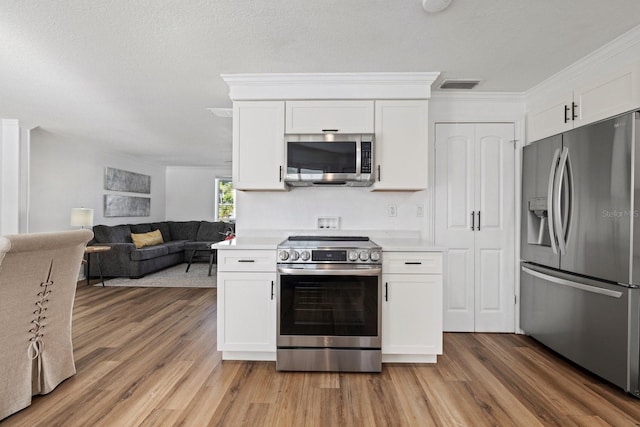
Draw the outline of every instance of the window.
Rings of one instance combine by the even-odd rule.
[[[229,178],[216,178],[215,197],[216,202],[215,211],[215,217],[216,221],[224,221],[231,222],[235,221],[235,191],[233,187],[232,180]]]

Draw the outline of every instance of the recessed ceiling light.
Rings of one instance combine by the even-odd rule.
[[[436,13],[441,11],[445,9],[450,5],[452,0],[422,0],[423,9],[429,13]]]
[[[215,116],[225,118],[229,118],[233,117],[233,112],[232,108],[222,108],[213,107],[209,108],[205,108],[214,114]]]

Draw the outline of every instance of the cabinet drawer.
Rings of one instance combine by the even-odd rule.
[[[218,249],[217,260],[217,267],[218,271],[251,271],[276,272],[276,250],[222,250]]]
[[[383,252],[383,273],[388,274],[442,274],[443,270],[442,261],[442,254],[438,252]]]
[[[374,101],[286,101],[286,133],[306,133],[317,134],[330,130],[341,133],[374,133]]]

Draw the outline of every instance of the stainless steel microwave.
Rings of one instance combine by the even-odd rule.
[[[286,168],[284,179],[287,184],[293,186],[368,186],[373,184],[374,180],[373,168],[374,162],[374,134],[316,134],[310,135],[296,134],[285,136]]]

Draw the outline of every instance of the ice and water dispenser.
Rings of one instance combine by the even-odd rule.
[[[547,197],[533,197],[528,200],[527,231],[527,240],[529,244],[532,244],[546,246],[551,246],[550,237],[548,226],[548,210]]]

